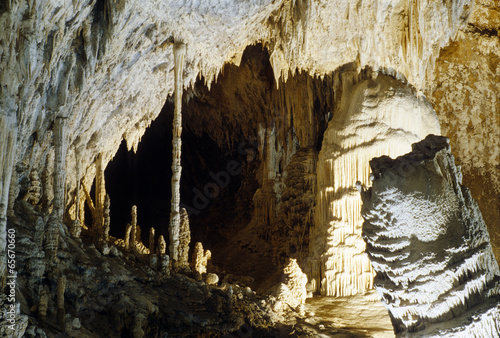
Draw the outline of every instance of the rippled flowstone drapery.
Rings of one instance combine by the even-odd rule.
[[[455,165],[447,138],[431,135],[424,140],[412,145],[413,152],[393,160],[384,155],[369,162],[373,173],[373,186],[365,191],[360,187],[363,204],[362,213],[364,218],[363,235],[373,267],[376,272],[375,286],[391,316],[395,332],[402,336],[412,332],[417,332],[425,337],[455,334],[462,337],[498,337],[500,333],[500,272],[490,245],[488,232],[476,203],[471,197],[468,189],[461,185],[461,171]]]

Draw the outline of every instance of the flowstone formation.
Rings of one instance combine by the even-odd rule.
[[[476,203],[471,197],[469,190],[461,184],[462,176],[459,168],[455,166],[447,137],[429,135],[422,141],[412,145],[412,152],[393,160],[386,156],[373,159],[370,163],[373,175],[373,186],[366,191],[359,185],[363,202],[362,214],[364,219],[363,234],[372,265],[376,273],[375,286],[391,316],[395,332],[399,337],[414,334],[420,336],[498,337],[500,333],[500,272],[491,248],[488,232]]]
[[[322,148],[318,157],[315,226],[311,231],[310,240],[309,279],[324,296],[349,296],[372,289],[373,273],[369,260],[365,253],[365,244],[361,237],[362,220],[360,215],[361,201],[355,187],[355,182],[359,180],[365,184],[369,181],[368,163],[371,158],[382,155],[398,156],[410,150],[410,145],[431,133],[439,133],[440,129],[436,115],[429,103],[422,97],[418,98],[409,87],[391,77],[374,73],[366,75],[366,79],[359,79],[356,72],[345,72],[341,74],[342,92],[340,107],[329,124],[324,136]]]

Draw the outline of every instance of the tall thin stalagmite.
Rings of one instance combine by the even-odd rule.
[[[99,238],[103,234],[104,218],[104,206],[106,193],[105,188],[104,171],[103,154],[101,153],[97,156],[96,165],[96,178],[95,201],[95,206],[96,216],[94,222],[95,229],[99,235]]]
[[[45,234],[45,248],[46,256],[49,261],[53,262],[57,254],[59,239],[59,232],[62,226],[63,222],[65,203],[66,171],[65,173],[66,161],[67,143],[65,135],[64,117],[57,117],[55,121],[53,138],[55,151],[54,174],[54,180],[53,187],[54,191],[53,210],[49,220]]]
[[[183,78],[183,72],[184,58],[186,51],[186,45],[183,43],[176,43],[173,48],[174,52],[174,59],[175,65],[174,69],[175,93],[175,104],[173,124],[173,138],[172,143],[173,147],[172,154],[172,196],[171,203],[170,226],[169,230],[170,234],[170,247],[169,249],[171,258],[174,263],[178,260],[179,232],[180,222],[180,197],[181,161],[181,143],[182,121],[182,100]]]
[[[65,192],[66,174],[65,170],[66,166],[66,141],[64,127],[64,117],[57,117],[55,121],[54,134],[55,157],[54,168],[54,208],[53,212],[58,221],[63,222],[64,206],[65,202],[64,200]]]

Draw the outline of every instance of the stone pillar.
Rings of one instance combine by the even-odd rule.
[[[171,208],[169,234],[170,234],[170,245],[169,250],[171,259],[175,265],[178,259],[179,234],[180,220],[180,198],[181,162],[181,144],[182,122],[182,102],[183,80],[184,57],[186,52],[186,45],[183,43],[176,43],[173,48],[175,65],[174,70],[174,74],[175,88],[174,92],[175,96],[175,104],[173,124],[173,138],[172,143],[173,147],[172,154],[172,191]]]

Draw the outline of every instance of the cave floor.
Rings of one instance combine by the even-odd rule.
[[[387,311],[380,301],[376,293],[373,291],[365,295],[360,295],[340,298],[315,296],[306,300],[305,309],[306,316],[298,319],[293,331],[289,333],[289,336],[303,337],[305,336],[324,337],[394,337],[392,325]]]

